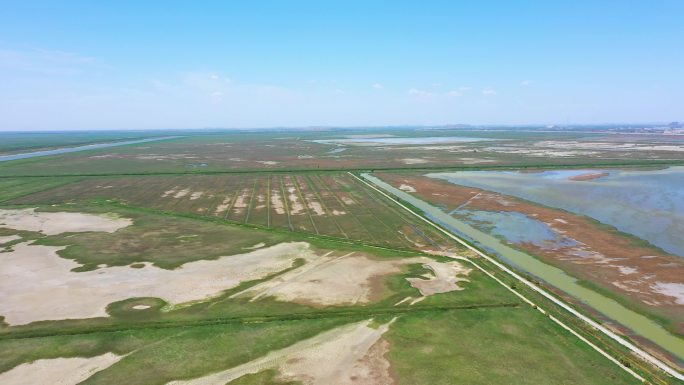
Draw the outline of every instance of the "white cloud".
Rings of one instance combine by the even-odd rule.
[[[452,97],[457,97],[462,96],[462,92],[455,90],[451,90],[446,93],[447,96]]]
[[[385,87],[382,84],[378,83],[374,83],[372,86],[372,88],[377,89],[382,89]]]
[[[472,87],[466,86],[462,86],[458,88],[458,91],[462,92],[466,92],[472,90]]]
[[[431,92],[423,90],[413,88],[408,91],[408,95],[415,97],[421,98],[425,98],[434,96],[435,95]]]
[[[484,89],[482,92],[483,95],[486,96],[493,96],[497,94],[495,90],[491,89]]]
[[[533,82],[530,80],[523,80],[522,82],[521,80],[520,86],[525,87],[526,87],[532,84]]]

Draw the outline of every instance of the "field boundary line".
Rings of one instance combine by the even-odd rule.
[[[304,194],[302,194],[301,190],[297,181],[296,175],[292,174],[289,178],[296,191],[298,196],[302,203],[302,205],[309,219],[316,234],[318,235],[320,234],[312,216],[309,207],[309,202],[305,199]]]
[[[134,330],[195,327],[224,324],[277,322],[288,321],[298,321],[316,319],[343,318],[363,318],[397,314],[396,315],[426,312],[437,312],[467,310],[499,308],[516,308],[520,306],[520,302],[492,302],[491,303],[430,306],[416,306],[364,308],[308,312],[274,314],[268,315],[248,315],[236,317],[222,317],[179,321],[143,322],[127,324],[116,324],[93,326],[89,328],[73,329],[66,328],[51,333],[47,330],[34,330],[7,332],[0,333],[0,341],[7,340],[70,335],[79,335]]]
[[[256,193],[259,178],[255,178],[254,181],[252,188],[252,191],[250,195],[250,199],[248,205],[247,204],[246,214],[244,219],[244,223],[249,223],[249,219],[254,199],[254,196]]]
[[[302,177],[306,183],[308,188],[311,190],[313,195],[317,198],[327,217],[329,217],[343,236],[349,240],[349,237],[339,224],[332,213],[327,206],[323,200],[317,189],[317,186],[315,186],[313,181],[308,174]]]
[[[320,177],[320,174],[316,174],[316,176],[320,181],[321,185],[331,194],[338,203],[343,210],[355,220],[358,224],[360,228],[364,229],[365,233],[370,237],[373,242],[378,242],[376,238],[367,228],[354,212],[354,210],[350,209],[349,205],[345,204],[335,191],[333,191],[329,185],[324,179]],[[354,239],[353,237],[348,239]]]
[[[405,245],[412,247],[416,246],[404,237],[398,237],[395,232],[393,227],[388,224],[384,221],[376,214],[375,210],[371,210],[364,206],[360,200],[357,203],[359,206],[365,208],[368,214],[370,215],[385,228],[388,230],[388,233],[392,234],[397,238]],[[368,189],[363,186],[360,186],[359,193],[369,198],[371,202],[379,205],[379,207],[385,207],[392,211],[392,213],[395,213],[394,209],[388,204],[383,204],[383,202],[373,195]],[[400,214],[396,213],[398,218],[403,221],[403,218]]]
[[[286,192],[285,188],[283,175],[279,175],[278,177],[280,183],[281,195],[281,199],[282,199],[286,214],[287,214],[288,226],[290,230],[290,231],[294,231],[294,229],[291,218],[290,210],[290,206],[288,200],[289,200],[289,196],[284,192]]]

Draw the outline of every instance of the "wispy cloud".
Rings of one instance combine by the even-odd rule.
[[[497,92],[495,90],[491,89],[484,89],[482,92],[483,95],[486,96],[492,96],[497,95]]]
[[[446,93],[447,96],[452,97],[458,97],[462,96],[462,92],[460,91],[455,90],[451,90]]]
[[[372,86],[372,88],[377,89],[382,89],[385,87],[382,84],[378,83],[374,83]]]
[[[520,86],[525,87],[530,86],[533,82],[530,80],[524,80],[520,82]]]
[[[431,92],[414,88],[408,90],[408,95],[419,98],[428,98],[434,96],[435,94]]]
[[[52,50],[20,50],[0,49],[0,67],[6,70],[47,75],[67,75],[78,74],[83,72],[97,63],[96,58],[69,52]]]

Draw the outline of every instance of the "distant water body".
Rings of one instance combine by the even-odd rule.
[[[100,149],[133,144],[137,144],[177,138],[180,136],[169,136],[167,137],[162,137],[136,140],[105,143],[94,144],[71,147],[67,147],[50,150],[39,151],[24,153],[0,156],[0,162],[38,157],[63,154],[84,151]]]
[[[670,253],[684,257],[684,188],[684,167],[679,166],[660,170],[561,170],[532,173],[493,171],[470,171],[443,173],[431,173],[426,176],[447,180],[452,183],[496,192],[517,197],[541,204],[588,216],[615,227],[619,230],[637,236]],[[608,175],[596,179],[580,181],[569,178],[590,173],[604,173]]]

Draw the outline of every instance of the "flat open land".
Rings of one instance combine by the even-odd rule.
[[[448,211],[457,209],[511,215],[525,214],[582,243],[582,251],[597,257],[581,263],[571,257],[579,246],[524,238],[509,243],[550,262],[615,295],[638,311],[640,304],[657,303],[651,315],[673,332],[681,329],[680,304],[653,286],[658,282],[675,282],[680,275],[678,257],[605,228],[589,218],[492,191],[461,186],[423,175],[450,167],[506,167],[518,164],[572,165],[585,159],[589,151],[601,163],[684,161],[679,141],[601,133],[524,131],[379,129],[349,130],[244,132],[159,132],[163,140],[0,162],[0,384],[30,384],[324,384],[638,384],[642,379],[656,384],[678,384],[674,379],[549,300],[359,178],[359,170],[392,169],[375,175]],[[0,151],[4,154],[155,137],[122,132],[80,137],[13,138]],[[498,236],[505,220],[483,216],[471,219],[482,229]],[[575,183],[589,183],[606,177],[599,173],[574,177]],[[630,282],[630,268],[639,270],[641,282]],[[571,143],[571,149],[558,149],[556,142]],[[659,270],[651,261],[671,267]]]
[[[546,132],[538,130],[524,130],[512,131],[479,129],[459,130],[374,129],[371,134],[366,130],[283,131],[220,133],[159,132],[159,137],[178,136],[174,139],[54,156],[50,160],[34,158],[0,164],[0,175],[50,175],[144,173],[198,173],[231,171],[384,169],[389,168],[454,168],[478,169],[484,167],[601,164],[609,165],[684,162],[684,140],[683,136],[630,135],[602,132]]]

